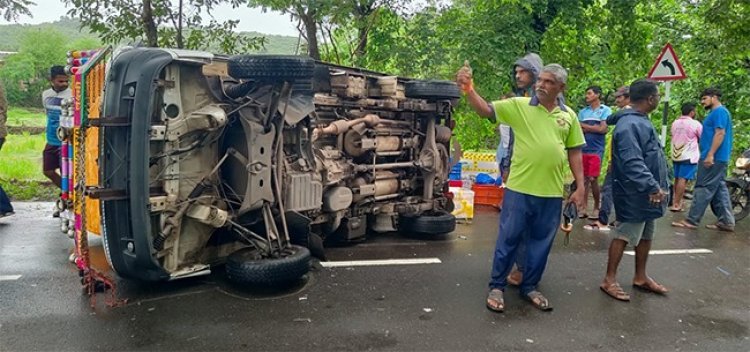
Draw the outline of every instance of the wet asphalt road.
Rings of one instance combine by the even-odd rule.
[[[66,260],[73,242],[58,231],[58,221],[49,217],[51,203],[19,203],[16,216],[0,220],[0,351],[53,350],[171,350],[404,351],[408,350],[447,351],[545,350],[554,351],[657,351],[750,351],[750,218],[740,222],[734,235],[703,229],[693,231],[670,228],[671,213],[659,223],[653,249],[710,249],[708,254],[651,255],[648,273],[672,290],[666,298],[634,291],[630,303],[616,302],[597,289],[605,269],[608,235],[583,231],[578,221],[569,246],[563,246],[563,235],[557,238],[540,288],[556,308],[552,313],[540,312],[519,298],[513,287],[506,292],[506,313],[496,314],[483,306],[499,214],[491,209],[479,209],[472,224],[459,225],[456,232],[439,241],[404,238],[396,235],[382,235],[358,246],[328,249],[329,260],[412,258],[440,258],[440,264],[335,268],[315,267],[305,282],[281,292],[242,290],[228,284],[220,270],[209,276],[168,283],[144,284],[117,280],[119,297],[129,301],[124,307],[108,308],[102,304],[104,297],[99,294],[96,309],[89,308],[89,299],[82,295],[75,270]],[[633,256],[623,257],[619,280],[628,292],[633,272]],[[715,219],[708,213],[703,223]]]

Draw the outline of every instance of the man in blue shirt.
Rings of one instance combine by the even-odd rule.
[[[47,142],[43,152],[43,174],[55,184],[58,188],[62,188],[62,179],[60,174],[61,164],[61,150],[62,142],[57,136],[57,130],[60,124],[60,118],[62,111],[61,105],[63,100],[72,98],[72,93],[68,86],[69,78],[65,71],[63,66],[56,65],[50,68],[50,88],[42,92],[42,102],[47,116],[46,137]],[[53,213],[53,217],[59,217],[59,210],[55,207]]]
[[[582,129],[584,133],[586,144],[583,148],[583,162],[585,182],[585,195],[583,209],[578,210],[582,217],[587,217],[587,204],[589,192],[593,193],[594,203],[594,208],[592,220],[597,219],[600,206],[600,188],[598,183],[605,146],[605,138],[607,131],[607,125],[606,121],[612,112],[609,107],[601,103],[602,89],[598,86],[594,85],[587,88],[585,98],[586,102],[588,106],[579,112],[578,117]]]
[[[734,232],[735,220],[733,214],[728,190],[725,182],[725,178],[733,143],[733,136],[731,114],[720,102],[721,92],[718,88],[708,88],[701,93],[701,105],[710,112],[703,121],[703,129],[699,141],[700,157],[697,178],[694,190],[694,195],[690,210],[686,219],[672,223],[673,226],[693,229],[697,227],[709,203],[718,219],[718,223],[705,225],[707,228],[730,232]]]
[[[69,79],[62,66],[52,66],[50,69],[50,83],[51,87],[42,93],[42,101],[47,116],[46,137],[47,142],[43,154],[43,173],[48,178],[59,188],[61,188],[61,177],[58,172],[61,164],[61,147],[62,143],[57,136],[57,129],[60,124],[61,108],[61,104],[63,100],[72,98],[72,93],[68,86]]]

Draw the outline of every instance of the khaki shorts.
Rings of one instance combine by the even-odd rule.
[[[642,222],[620,222],[615,227],[615,231],[613,232],[614,238],[623,240],[634,246],[637,246],[641,240],[652,240],[655,232],[655,221],[653,220]]]

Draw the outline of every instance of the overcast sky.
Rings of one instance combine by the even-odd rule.
[[[299,35],[294,25],[288,15],[282,15],[277,12],[272,12],[262,13],[260,9],[254,9],[243,7],[232,9],[231,6],[223,5],[214,11],[215,18],[220,21],[227,20],[241,20],[237,28],[241,31],[254,31],[266,34],[273,34],[295,36]],[[55,21],[66,14],[67,10],[62,0],[32,0],[37,4],[29,8],[34,17],[22,16],[19,18],[17,23],[30,24],[35,24]],[[0,18],[0,25],[12,23]]]

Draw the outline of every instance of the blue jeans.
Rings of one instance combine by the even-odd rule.
[[[523,272],[523,280],[520,287],[521,294],[525,295],[535,290],[544,272],[550,250],[560,222],[562,207],[562,198],[544,198],[524,194],[505,189],[503,209],[500,220],[499,232],[494,253],[491,278],[489,285],[490,289],[504,289],[507,285],[506,277],[511,270],[521,243],[525,244]]]
[[[695,226],[699,224],[707,208],[710,204],[714,213],[718,218],[720,223],[730,226],[735,226],[735,220],[732,211],[731,203],[727,187],[725,181],[727,166],[727,162],[716,162],[713,166],[706,168],[703,164],[703,160],[699,160],[697,178],[693,193],[693,198],[690,210],[687,217],[687,221]]]
[[[609,218],[613,208],[612,181],[612,176],[611,169],[609,169],[605,176],[604,182],[601,189],[601,195],[600,210],[598,216],[598,221],[605,225],[609,223]]]
[[[6,213],[14,211],[9,198],[2,187],[1,185],[0,188],[0,214]]]

